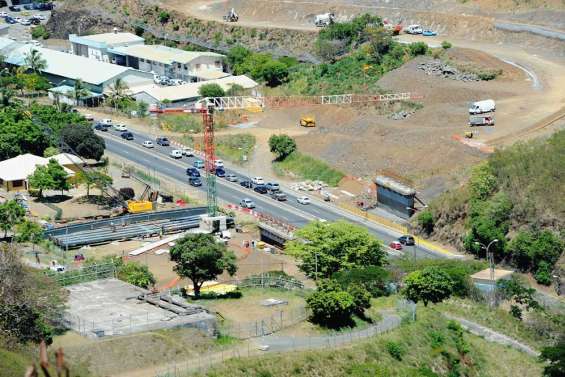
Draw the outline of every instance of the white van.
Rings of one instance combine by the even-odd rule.
[[[495,103],[495,101],[491,99],[487,99],[489,100],[485,100],[472,103],[469,108],[469,114],[472,114],[471,115],[484,113],[493,112],[496,110]]]
[[[423,33],[423,29],[421,25],[415,24],[411,25],[410,25],[405,28],[405,32],[408,34],[421,34]]]
[[[112,124],[112,120],[107,118],[105,119],[101,119],[99,122],[99,123],[107,126],[111,126]]]

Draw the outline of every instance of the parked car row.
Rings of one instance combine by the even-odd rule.
[[[412,34],[415,35],[420,34],[426,36],[436,36],[437,32],[433,30],[428,28],[424,29],[421,25],[416,24],[412,24],[404,28],[404,32],[408,34]]]
[[[7,12],[0,12],[0,18],[4,18],[5,22],[9,24],[14,24],[18,23],[25,26],[36,25],[40,25],[41,21],[46,19],[44,16],[39,14],[31,16],[30,18],[24,18],[22,17],[9,15]]]
[[[28,10],[35,10],[44,11],[53,10],[55,5],[51,2],[39,2],[41,3],[36,3],[26,4],[22,6],[18,6],[14,5],[9,6],[8,9],[13,12],[19,12],[23,9]]]
[[[165,86],[176,86],[180,85],[187,84],[187,82],[183,80],[177,79],[172,79],[166,76],[154,75],[153,81],[157,84]]]

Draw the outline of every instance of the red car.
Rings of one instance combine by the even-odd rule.
[[[389,244],[389,247],[395,250],[402,250],[402,248],[403,248],[401,243],[397,241],[394,241]]]

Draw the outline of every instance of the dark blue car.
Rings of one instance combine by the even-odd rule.
[[[215,168],[215,172],[216,176],[221,178],[225,177],[226,173],[224,169],[218,168],[216,170]]]
[[[192,186],[197,187],[202,186],[202,182],[200,178],[198,177],[189,177],[189,184]]]
[[[200,177],[200,174],[198,169],[193,167],[190,167],[186,169],[186,174],[190,177]]]

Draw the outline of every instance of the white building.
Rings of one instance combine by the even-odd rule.
[[[153,81],[153,75],[147,72],[143,72],[132,68],[120,66],[59,51],[16,42],[0,37],[0,54],[4,56],[6,63],[15,66],[25,65],[25,57],[33,50],[37,50],[46,62],[46,68],[41,71],[42,75],[54,85],[59,86],[66,85],[72,87],[76,79],[81,79],[90,90],[95,93],[103,93],[119,78],[130,87],[148,84]]]
[[[134,87],[130,87],[130,94],[138,101],[142,101],[152,105],[160,105],[166,102],[178,104],[187,104],[195,102],[201,97],[198,92],[200,87],[205,84],[216,83],[226,91],[232,86],[236,84],[246,89],[252,89],[258,86],[257,82],[244,75],[239,76],[230,76],[219,79],[202,82],[190,83],[182,85],[165,87],[153,84]]]
[[[223,63],[224,55],[210,52],[187,51],[180,49],[159,45],[147,45],[137,44],[108,49],[108,53],[112,56],[112,61],[117,64],[138,69],[142,71],[155,73],[157,75],[193,82],[217,79],[228,76],[230,74],[223,72]]]
[[[108,52],[108,49],[125,46],[142,45],[145,43],[143,38],[131,33],[115,31],[111,33],[107,33],[83,36],[79,36],[74,34],[69,35],[69,40],[71,43],[71,50],[73,54],[109,63],[113,63],[112,59]]]
[[[44,166],[49,163],[49,159],[33,155],[28,153],[6,160],[0,162],[0,186],[7,191],[29,190],[28,177],[32,175],[38,166]],[[70,177],[75,175],[74,171],[63,166],[64,169]]]

